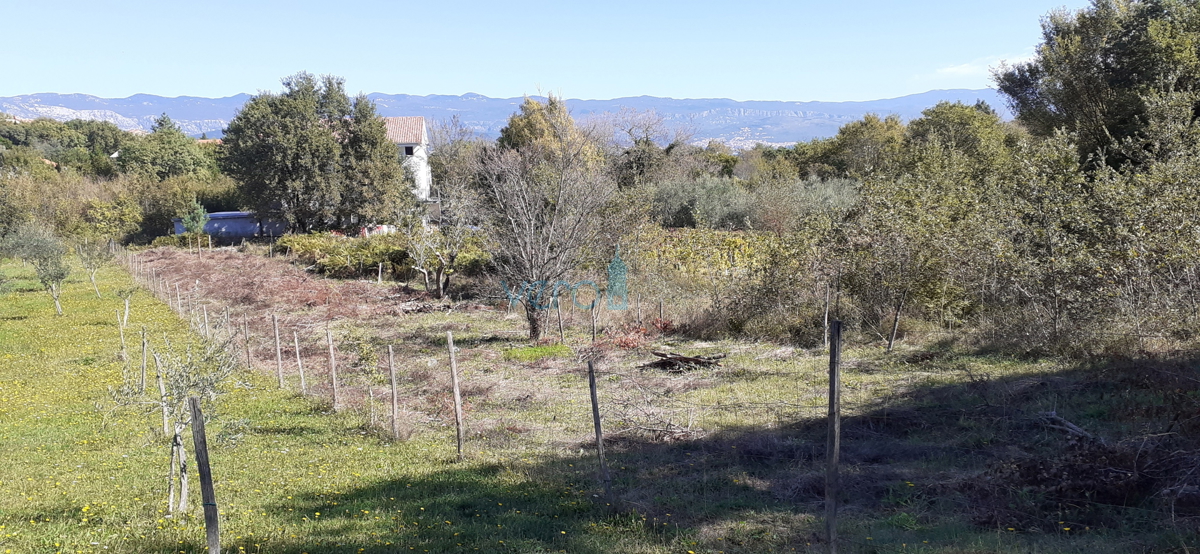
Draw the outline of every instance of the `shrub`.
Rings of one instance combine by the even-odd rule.
[[[367,274],[374,271],[381,262],[392,272],[407,270],[409,263],[408,246],[406,238],[399,234],[391,234],[360,238],[354,238],[328,233],[315,233],[306,235],[287,235],[280,238],[276,245],[276,249],[287,250],[303,262],[312,266],[319,273],[345,277]]]
[[[658,184],[655,196],[655,213],[663,225],[669,227],[688,227],[722,229],[742,229],[747,228],[752,202],[752,196],[734,179],[708,176],[703,176],[695,180],[673,180]]]
[[[151,242],[151,246],[156,247],[166,246],[166,247],[189,248],[193,248],[198,244],[206,247],[209,243],[210,237],[203,233],[185,233],[176,235],[166,235],[157,237]]]

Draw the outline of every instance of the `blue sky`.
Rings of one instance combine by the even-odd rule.
[[[723,97],[739,100],[870,100],[949,88],[990,87],[989,66],[1030,56],[1040,37],[1039,19],[1055,8],[1079,9],[1090,4],[1085,0],[1016,0],[980,2],[970,0],[882,1],[749,1],[740,2],[591,1],[363,1],[351,3],[301,0],[269,1],[6,1],[2,7],[6,51],[0,77],[0,97],[49,91],[123,97],[138,93],[213,97],[278,89],[281,77],[301,70],[344,76],[349,91],[421,94],[458,94],[473,92],[498,98],[552,91],[570,98],[602,99],[643,95],[689,98]]]

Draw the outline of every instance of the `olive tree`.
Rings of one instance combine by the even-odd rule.
[[[34,266],[39,281],[50,293],[55,303],[56,315],[63,315],[60,298],[62,284],[69,275],[70,269],[64,258],[68,250],[59,238],[48,228],[29,222],[18,227],[5,238],[3,250],[15,257],[21,258]]]

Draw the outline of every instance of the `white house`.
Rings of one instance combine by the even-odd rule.
[[[414,192],[419,200],[426,201],[430,200],[432,179],[428,156],[429,138],[424,118],[419,116],[408,117],[384,117],[388,139],[398,145],[400,158],[406,166],[410,168],[415,177],[416,185]]]

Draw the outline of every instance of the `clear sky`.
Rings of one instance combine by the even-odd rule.
[[[416,1],[204,0],[104,1],[51,0],[46,2],[0,0],[5,51],[0,70],[0,97],[49,91],[123,97],[139,93],[213,97],[280,89],[279,78],[302,70],[345,77],[348,92],[459,94],[472,92],[498,98],[552,91],[570,98],[599,99],[645,95],[681,98],[732,98],[738,100],[870,100],[948,88],[990,87],[989,66],[1030,56],[1040,39],[1040,18],[1054,9],[1086,7],[1088,0],[754,1],[476,1],[450,0]]]

